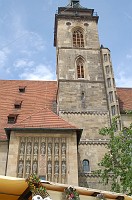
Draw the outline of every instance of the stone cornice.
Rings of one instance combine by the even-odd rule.
[[[104,79],[103,81],[93,81],[85,79],[80,79],[82,78],[74,80],[68,79],[60,79],[57,81],[62,82],[69,82],[67,83],[72,82],[78,82],[81,83],[79,82],[92,83],[104,83]]]
[[[82,47],[76,48],[78,47],[58,47],[58,49],[62,49],[66,50],[66,49],[70,50],[74,50],[72,49],[80,51],[81,50],[88,51],[92,51],[90,50],[95,51],[93,50],[97,51],[100,51],[100,47],[98,48],[92,48]]]
[[[92,140],[88,139],[81,139],[79,145],[107,145],[109,141],[109,139],[90,139]]]
[[[59,111],[63,114],[73,114],[86,115],[106,115],[109,113],[106,111]]]
[[[93,172],[83,173],[85,172],[80,172],[78,173],[79,177],[96,177],[94,178],[98,177],[102,177],[98,174],[96,174]],[[113,175],[113,173],[109,173],[109,176],[112,177]]]

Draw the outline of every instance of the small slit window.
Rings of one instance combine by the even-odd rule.
[[[23,86],[19,86],[19,92],[21,93],[25,93],[25,88],[27,87]]]
[[[107,82],[108,88],[112,87],[111,86],[111,79],[109,78],[108,77]]]
[[[73,47],[84,47],[84,39],[83,32],[80,30],[75,30],[73,33]]]
[[[80,58],[79,58],[76,63],[77,67],[77,78],[84,78],[84,61]]]
[[[116,115],[115,105],[113,106],[111,106],[111,110],[112,116]]]
[[[113,96],[113,92],[111,92],[113,91],[109,92],[109,97],[110,103],[114,101]]]
[[[85,160],[87,159],[83,160],[83,172],[86,173],[90,171],[90,169],[89,160]]]
[[[8,122],[9,124],[13,124],[16,123],[17,117],[19,115],[11,114],[9,115],[8,116]]]
[[[81,96],[82,108],[85,108],[85,93],[83,92],[82,91]]]
[[[108,61],[108,57],[107,54],[104,54],[104,62],[107,62]]]
[[[104,67],[106,68],[106,74],[109,74],[110,71],[109,66]]]
[[[20,109],[21,107],[22,101],[15,101],[14,108],[16,109]]]

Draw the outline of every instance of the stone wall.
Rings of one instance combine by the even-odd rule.
[[[17,175],[17,170],[18,160],[19,144],[19,138],[13,131],[10,137],[9,146],[8,160],[7,167],[6,175],[9,176],[16,177]]]
[[[8,146],[8,141],[0,141],[0,175],[5,175],[6,165],[7,158]]]
[[[89,112],[71,112],[60,112],[60,116],[64,118],[65,120],[79,128],[83,129],[83,134],[82,132],[81,140],[91,139],[92,140],[97,140],[102,139],[105,137],[100,135],[99,134],[99,130],[104,127],[109,125],[109,117],[107,112],[99,111],[91,112],[93,111]]]
[[[105,91],[103,83],[99,82],[93,83],[81,81],[76,81],[72,82],[70,81],[66,82],[60,82],[59,87],[59,110],[62,111],[71,111],[75,112],[84,111],[90,111],[107,112],[107,105]],[[84,95],[82,98],[82,94]]]
[[[60,48],[67,47],[72,47],[72,33],[74,29],[74,28],[79,27],[84,31],[85,35],[84,40],[85,38],[85,47],[88,48],[100,48],[99,41],[97,26],[97,22],[94,20],[92,20],[92,18],[88,20],[82,19],[81,20],[79,19],[73,20],[75,19],[64,19],[60,18],[62,19],[58,19],[57,34],[57,47],[62,47]],[[67,22],[70,22],[70,25],[67,25]]]
[[[122,126],[125,127],[129,127],[132,122],[132,114],[121,114]]]
[[[103,71],[101,63],[100,50],[101,49],[88,49],[84,48],[80,50],[81,49],[75,49],[71,48],[67,49],[63,48],[58,50],[59,55],[58,56],[58,69],[59,80],[62,79],[71,80],[75,80],[77,79],[76,60],[80,55],[82,59],[83,57],[84,63],[84,78],[85,80],[94,81],[103,81],[104,83],[103,75]]]
[[[106,190],[110,190],[110,185],[105,185],[100,183],[101,180],[99,176],[95,175],[94,172],[95,170],[99,169],[98,163],[100,162],[104,155],[107,151],[106,144],[107,144],[107,140],[99,139],[101,140],[94,141],[96,140],[86,141],[81,141],[79,147],[79,160],[78,158],[79,164],[79,186],[93,188],[101,189]],[[83,171],[83,160],[88,160],[89,162],[89,169],[91,169],[87,172]]]

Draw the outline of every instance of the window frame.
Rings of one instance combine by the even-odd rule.
[[[90,172],[90,163],[88,159],[84,159],[82,162],[83,170],[84,173],[86,173]],[[86,165],[86,163],[87,163],[87,164]]]
[[[109,94],[109,99],[110,103],[114,102],[114,100],[113,91],[110,91]]]
[[[112,84],[111,82],[111,78],[107,78],[107,84],[108,88],[111,88]]]
[[[79,57],[76,59],[76,69],[77,79],[85,79],[85,63],[83,58]]]
[[[116,114],[116,106],[114,105],[112,106],[111,107],[111,112],[112,116],[115,116]]]
[[[75,28],[72,32],[72,46],[75,48],[84,48],[85,44],[84,43],[84,30],[83,32],[82,28],[78,27],[80,28]]]

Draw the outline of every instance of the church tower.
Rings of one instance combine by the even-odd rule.
[[[98,168],[98,163],[106,151],[105,146],[107,142],[107,139],[103,139],[99,134],[99,129],[105,126],[109,126],[111,119],[111,114],[109,111],[109,104],[106,84],[106,80],[102,55],[106,54],[104,49],[100,47],[98,32],[98,15],[93,11],[95,10],[82,7],[79,0],[71,0],[69,4],[65,7],[59,7],[58,12],[55,16],[54,46],[56,47],[57,63],[57,71],[58,91],[57,96],[58,110],[58,114],[66,120],[79,128],[83,129],[79,147],[78,149],[79,181],[80,186],[99,188],[95,183],[98,180],[92,172]]]

